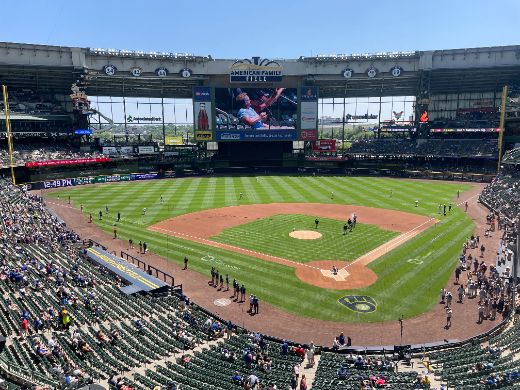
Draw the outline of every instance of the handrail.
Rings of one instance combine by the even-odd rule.
[[[180,288],[182,291],[182,284],[175,285],[175,280],[174,276],[159,269],[153,266],[148,264],[144,261],[124,251],[120,251],[120,257],[132,263],[132,264],[145,271],[153,277],[154,273],[156,278],[161,278],[164,282],[169,283],[172,287],[176,288]]]
[[[108,248],[105,246],[91,239],[87,239],[89,240],[83,240],[83,244],[86,245],[88,244],[89,247],[94,247],[92,246],[100,247],[104,250],[106,251]]]

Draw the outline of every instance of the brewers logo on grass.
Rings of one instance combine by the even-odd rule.
[[[369,313],[373,312],[377,310],[377,303],[372,297],[364,295],[363,296],[357,295],[348,295],[339,299],[339,302],[344,305],[351,310],[355,312],[362,313]]]

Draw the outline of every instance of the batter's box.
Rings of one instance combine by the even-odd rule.
[[[346,269],[342,268],[335,274],[330,270],[322,269],[320,270],[323,276],[335,279],[337,281],[345,281],[350,274],[349,273]]]

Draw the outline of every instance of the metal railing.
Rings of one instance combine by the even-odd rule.
[[[88,247],[99,247],[106,251],[108,248],[105,246],[91,239],[87,239],[89,240],[83,240],[83,246]]]
[[[162,280],[166,283],[170,285],[171,287],[178,288],[182,291],[182,284],[176,285],[174,276],[159,269],[153,266],[148,264],[144,261],[124,251],[120,251],[120,257],[131,263],[146,272],[150,275]]]

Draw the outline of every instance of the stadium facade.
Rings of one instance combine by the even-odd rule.
[[[497,263],[514,264],[510,277],[493,275],[493,282],[502,292],[502,310],[492,329],[468,340],[442,339],[429,343],[403,345],[403,318],[393,321],[394,330],[400,328],[400,344],[396,332],[395,345],[351,348],[349,341],[323,351],[311,385],[316,389],[355,388],[388,384],[388,388],[430,388],[430,382],[412,368],[398,374],[392,366],[403,360],[425,365],[428,375],[435,363],[437,384],[446,383],[448,388],[482,388],[514,385],[519,382],[517,305],[519,170],[519,148],[508,152],[500,166],[501,154],[520,140],[520,46],[408,52],[301,57],[297,59],[223,59],[180,53],[139,52],[8,43],[0,43],[0,83],[8,88],[0,115],[0,140],[8,139],[8,151],[2,151],[0,174],[11,174],[20,182],[33,182],[30,186],[14,186],[5,179],[0,179],[4,269],[2,286],[5,302],[1,319],[0,370],[10,388],[36,384],[52,388],[75,388],[95,381],[110,388],[231,388],[231,375],[240,373],[245,381],[258,381],[247,360],[228,361],[229,355],[268,348],[273,367],[258,375],[265,386],[290,387],[293,367],[302,362],[303,347],[273,337],[249,336],[246,327],[235,326],[238,335],[223,341],[225,319],[198,307],[178,293],[173,277],[123,251],[119,252],[144,272],[139,272],[84,237],[84,243],[44,207],[43,199],[26,191],[98,183],[154,179],[222,172],[287,172],[349,174],[489,181],[500,172],[479,196],[490,215],[480,234],[495,232],[494,214],[502,219],[503,231]],[[167,145],[167,121],[165,111],[179,106],[167,99],[187,99],[190,107],[181,112],[190,130]],[[162,142],[131,130],[142,125],[162,127]],[[366,136],[350,141],[344,136],[347,125],[366,124]],[[126,295],[166,287],[166,275],[174,286],[166,296]],[[106,127],[124,129],[123,134],[104,141],[97,135]],[[129,283],[119,291],[116,287],[130,275],[142,283]],[[63,288],[65,269],[74,283],[69,291]],[[361,353],[369,360],[347,358],[342,353]],[[376,110],[349,110],[359,104],[376,106]],[[70,312],[63,307],[80,296],[86,304],[70,305]],[[69,339],[70,313],[78,326]],[[60,372],[65,355],[74,363]],[[343,377],[338,368],[348,367],[353,376]],[[54,204],[71,210],[70,201],[59,203],[59,195]],[[131,111],[130,102],[143,105],[146,109]],[[102,237],[115,244],[118,232],[113,224],[114,237]],[[451,309],[447,303],[448,320],[445,329],[451,328]],[[106,98],[111,104],[94,104],[97,97]],[[35,292],[27,293],[24,279],[34,287]],[[330,104],[334,115],[328,116],[323,107]],[[52,353],[46,335],[52,329]],[[110,111],[121,105],[123,116]],[[421,265],[423,258],[414,258],[410,264]],[[123,376],[114,384],[114,371]],[[29,336],[30,343],[19,339],[18,335]],[[195,353],[195,345],[209,348]],[[122,270],[116,277],[107,270]],[[38,324],[40,312],[46,323]],[[363,299],[362,310],[371,302]],[[383,115],[383,105],[392,107]]]
[[[360,169],[365,173],[375,169],[430,166],[432,171],[462,171],[480,174],[494,173],[502,153],[520,139],[517,111],[509,119],[500,117],[505,106],[504,87],[516,88],[520,79],[520,46],[512,46],[366,54],[302,56],[296,59],[215,59],[210,55],[83,48],[12,43],[0,43],[0,82],[8,87],[13,100],[11,117],[13,137],[21,142],[51,138],[56,142],[67,142],[85,151],[95,146],[120,156],[134,156],[147,160],[166,151],[172,161],[182,154],[183,163],[161,164],[154,162],[128,166],[123,173],[156,170],[188,170],[252,167],[335,170]],[[140,137],[123,151],[115,142],[100,144],[95,132],[115,126],[125,139],[142,124],[162,127],[162,141],[168,145],[168,126],[177,127],[178,121],[169,114],[171,108],[191,128],[184,139],[171,142],[182,144],[167,148]],[[260,132],[241,121],[237,99],[241,92],[249,94],[252,101],[273,98],[277,103],[263,108],[265,118]],[[379,140],[367,147],[357,142],[349,152],[345,150],[345,128],[355,125],[368,125],[364,129]],[[53,177],[34,165],[31,170],[18,169],[17,174],[24,182]],[[111,168],[102,162],[96,162],[95,173],[110,173]],[[6,137],[5,114],[0,115],[0,137]],[[315,144],[319,139],[336,139],[337,144],[329,142],[327,148]],[[175,98],[189,103],[180,113],[176,109]],[[200,92],[207,94],[206,102],[195,95]],[[306,100],[306,91],[312,94],[312,100]],[[186,164],[186,155],[194,157]]]

